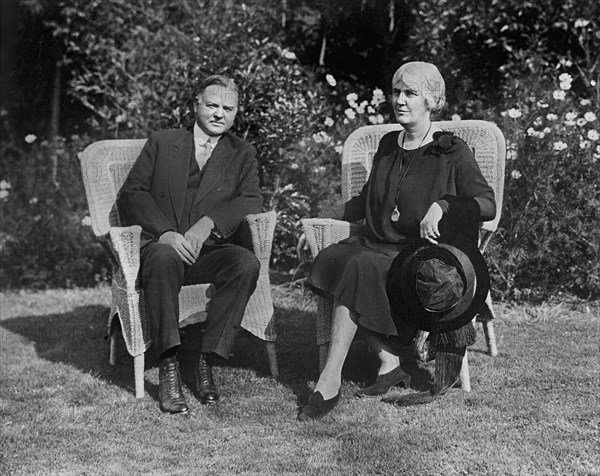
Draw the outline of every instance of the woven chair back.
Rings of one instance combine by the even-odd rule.
[[[503,199],[505,159],[506,152],[504,136],[495,124],[480,120],[465,120],[463,121],[439,121],[434,123],[444,130],[452,132],[466,142],[473,152],[483,175],[494,191],[497,208],[496,217],[492,220],[483,224],[484,229],[492,232],[496,230],[500,219]],[[374,156],[381,138],[389,132],[403,129],[399,124],[386,124],[360,127],[345,140],[342,161],[342,198],[344,202],[356,195],[360,192],[370,173]]]
[[[83,180],[92,222],[92,228],[96,236],[103,236],[114,226],[121,226],[116,206],[116,196],[145,143],[146,139],[126,140],[105,140],[96,142],[87,147],[79,156]]]

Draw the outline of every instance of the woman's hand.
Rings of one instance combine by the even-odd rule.
[[[435,201],[430,207],[420,223],[420,237],[429,241],[432,243],[437,244],[437,240],[440,235],[438,228],[438,224],[443,215],[443,211],[439,204],[438,205]]]
[[[305,263],[309,261],[310,257],[310,249],[304,232],[300,237],[298,241],[297,248],[296,246],[297,255],[301,263]]]

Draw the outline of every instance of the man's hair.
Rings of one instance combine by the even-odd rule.
[[[218,75],[212,75],[206,78],[200,83],[198,91],[197,99],[200,100],[201,96],[206,90],[212,86],[217,85],[232,90],[237,94],[238,98],[240,93],[239,89],[237,85],[233,79],[226,76],[216,74]]]

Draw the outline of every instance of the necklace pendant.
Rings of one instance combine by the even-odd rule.
[[[391,215],[391,220],[392,222],[396,222],[399,220],[400,214],[398,210],[397,206],[395,206],[393,211]]]

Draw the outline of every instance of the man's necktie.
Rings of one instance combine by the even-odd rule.
[[[198,164],[201,171],[202,171],[212,152],[212,144],[209,138],[205,143],[200,145],[196,147],[196,160]]]

